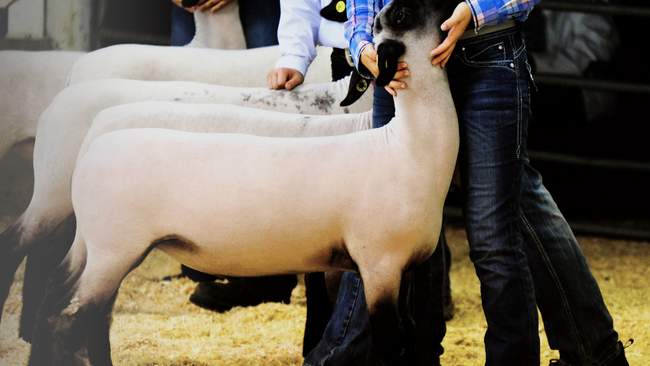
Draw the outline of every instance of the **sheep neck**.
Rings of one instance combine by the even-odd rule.
[[[186,47],[221,49],[246,49],[246,44],[239,16],[239,8],[238,1],[234,0],[215,13],[211,13],[209,10],[203,11],[195,11],[194,16],[196,31],[193,40]]]
[[[408,141],[409,145],[421,147],[431,145],[432,139],[439,143],[440,135],[449,133],[457,134],[458,126],[456,112],[449,88],[446,72],[438,66],[432,66],[429,58],[425,62],[415,63],[407,61],[411,76],[404,79],[408,86],[405,90],[397,90],[397,95],[394,99],[396,109],[395,118],[389,125],[393,134],[399,138]]]

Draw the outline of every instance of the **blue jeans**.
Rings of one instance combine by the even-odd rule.
[[[519,23],[515,28],[495,32],[458,42],[447,67],[452,94],[459,118],[460,134],[459,164],[461,171],[464,216],[472,260],[481,283],[482,302],[488,326],[485,337],[486,365],[507,365],[536,366],[540,365],[537,307],[540,309],[551,348],[559,350],[562,361],[571,365],[600,365],[618,352],[618,336],[597,284],[569,227],[542,182],[541,176],[531,167],[526,152],[527,125],[530,112],[529,84],[531,80],[523,32]]]
[[[279,0],[240,0],[239,5],[240,21],[241,21],[246,43],[248,49],[253,48],[277,45],[278,43],[277,35],[280,13],[280,7]],[[172,10],[171,15],[172,19],[171,46],[182,46],[188,44],[193,39],[195,32],[195,27],[193,14],[172,3]]]
[[[239,12],[247,47],[248,49],[269,46],[278,45],[277,32],[280,15],[280,4],[279,0],[239,0]]]
[[[193,14],[185,10],[174,3],[172,3],[171,16],[171,46],[183,46],[191,42],[195,34],[195,23]]]
[[[346,272],[342,278],[335,308],[321,340],[313,350],[306,355],[303,366],[350,366],[364,365],[377,353],[371,348],[373,347],[363,284],[358,274]],[[429,259],[415,269],[411,286],[411,314],[416,325],[415,359],[417,365],[440,365],[439,356],[444,352],[441,343],[446,332],[446,326],[444,318],[444,297],[448,284],[446,265],[448,256],[444,233],[441,233],[439,245]]]

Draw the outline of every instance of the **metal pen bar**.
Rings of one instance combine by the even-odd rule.
[[[590,167],[623,170],[650,172],[650,163],[637,161],[611,159],[583,157],[581,156],[558,153],[535,150],[528,150],[527,152],[529,157],[534,160],[572,165],[586,166]]]
[[[594,89],[599,89],[619,92],[642,93],[650,93],[650,84],[646,84],[626,82],[612,80],[594,79],[587,79],[579,77],[562,75],[542,74],[534,74],[533,77],[536,84],[542,84],[570,87],[576,87]]]
[[[592,224],[581,221],[572,220],[568,220],[568,223],[572,230],[577,234],[604,236],[612,237],[635,240],[650,240],[650,230],[621,226],[623,225],[609,224]],[[443,209],[443,222],[450,222],[463,220],[462,208],[451,205],[445,205]]]
[[[542,9],[561,11],[569,11],[612,15],[619,16],[642,17],[650,17],[650,7],[646,7],[622,5],[618,5],[595,3],[570,2],[553,0],[546,0],[538,3],[535,7]]]
[[[165,45],[170,46],[170,41],[169,37],[162,36],[154,34],[119,30],[105,28],[101,28],[99,32],[99,37],[103,39],[109,38],[112,39],[116,39],[125,42],[143,44]]]

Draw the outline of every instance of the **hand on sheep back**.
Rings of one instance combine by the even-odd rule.
[[[280,67],[275,69],[271,70],[267,76],[268,85],[269,89],[276,90],[282,89],[291,90],[295,87],[303,83],[304,79],[303,75],[297,70],[289,68]]]

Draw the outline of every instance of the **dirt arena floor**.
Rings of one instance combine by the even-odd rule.
[[[290,305],[268,304],[246,308],[236,308],[224,314],[213,313],[194,306],[188,299],[196,284],[188,280],[160,281],[163,276],[180,272],[179,264],[160,252],[154,250],[143,264],[126,278],[121,287],[114,313],[114,320],[111,335],[114,365],[265,365],[302,365],[301,349],[306,310],[304,288],[302,281],[294,291]],[[632,366],[647,365],[650,354],[650,329],[647,324],[650,319],[650,243],[579,236],[579,242],[599,283],[622,340],[635,339],[634,344],[625,351]],[[442,365],[484,365],[483,335],[487,328],[480,304],[479,284],[472,265],[468,258],[468,245],[463,227],[457,224],[446,224],[448,241],[453,255],[451,282],[456,309],[455,318],[448,322],[448,332],[443,345],[446,351],[442,358]],[[22,266],[4,308],[0,332],[0,366],[26,365],[30,345],[18,338],[17,326],[20,313],[22,278]],[[539,330],[542,343],[541,365],[545,366],[558,354],[548,348],[542,324]]]

